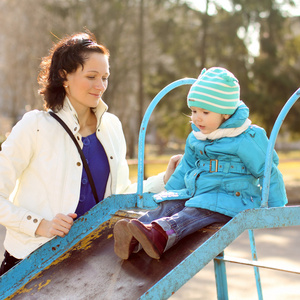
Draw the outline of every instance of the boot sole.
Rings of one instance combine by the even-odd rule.
[[[127,226],[129,222],[129,221],[124,219],[119,221],[115,224],[113,231],[114,239],[115,243],[114,244],[114,251],[116,255],[122,259],[128,259],[130,255],[130,251],[129,251],[132,238],[133,237]]]
[[[147,254],[149,256],[152,258],[156,259],[160,259],[161,254],[159,252],[156,248],[143,232],[135,225],[129,222],[128,227],[131,233],[139,242],[144,250]]]

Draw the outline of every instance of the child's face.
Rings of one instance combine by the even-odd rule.
[[[221,124],[231,116],[229,115],[225,115],[209,111],[201,108],[195,107],[191,107],[192,115],[191,117],[192,121],[203,134],[208,134],[218,129]]]

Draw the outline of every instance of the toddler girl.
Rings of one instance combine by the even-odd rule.
[[[187,103],[191,110],[192,131],[187,138],[184,157],[165,186],[167,191],[154,195],[154,200],[160,205],[156,209],[148,212],[138,219],[129,220],[125,219],[118,221],[114,228],[115,252],[121,259],[127,259],[140,243],[147,255],[158,260],[164,252],[183,238],[204,227],[216,222],[226,222],[243,210],[261,207],[262,187],[266,153],[268,142],[265,130],[250,123],[248,107],[240,99],[240,89],[238,81],[232,73],[223,68],[215,67],[202,71],[196,82],[192,85],[187,98]],[[271,175],[269,199],[269,207],[275,207],[284,206],[287,202],[286,193],[282,176],[277,167],[278,163],[278,155],[274,153]]]

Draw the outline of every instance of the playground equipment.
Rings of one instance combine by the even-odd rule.
[[[286,103],[275,122],[270,138],[266,158],[261,208],[241,212],[226,224],[213,224],[185,238],[182,242],[168,250],[168,255],[163,257],[159,260],[153,260],[141,251],[128,260],[124,261],[118,258],[113,251],[113,240],[112,229],[115,222],[123,217],[136,218],[144,209],[150,209],[156,206],[152,199],[152,194],[143,192],[144,152],[145,136],[149,118],[159,101],[169,92],[179,86],[192,84],[196,79],[187,78],[173,82],[162,90],[151,102],[146,112],[140,128],[138,164],[138,182],[137,193],[125,195],[114,195],[105,199],[76,221],[68,235],[63,238],[57,237],[42,246],[0,278],[0,299],[139,299],[167,299],[212,260],[214,260],[218,299],[228,299],[228,294],[225,265],[225,261],[233,261],[254,266],[258,299],[262,299],[262,290],[259,274],[259,267],[271,267],[257,261],[253,229],[293,226],[300,225],[300,206],[295,206],[276,208],[268,208],[268,198],[273,150],[278,133],[282,123],[288,112],[300,96],[300,88],[296,91]],[[253,261],[243,261],[233,258],[227,258],[224,254],[224,249],[246,230],[249,230],[251,249]],[[300,275],[300,271],[292,271]]]

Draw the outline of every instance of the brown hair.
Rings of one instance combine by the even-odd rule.
[[[66,75],[75,72],[78,68],[80,66],[84,67],[84,63],[87,58],[89,53],[101,53],[109,57],[109,52],[106,47],[97,43],[95,37],[90,33],[77,33],[70,36],[65,37],[52,47],[49,56],[42,58],[40,66],[41,69],[38,76],[38,81],[41,86],[39,93],[43,96],[45,109],[50,109],[57,111],[62,108],[64,99],[66,95],[65,89],[63,86],[64,81],[66,81]]]

